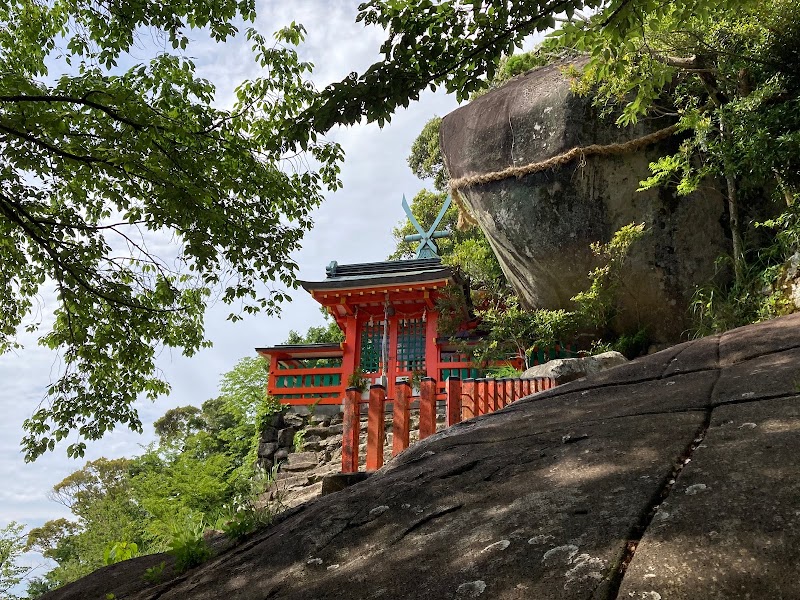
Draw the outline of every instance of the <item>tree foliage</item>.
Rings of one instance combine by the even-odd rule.
[[[56,562],[57,566],[43,577],[33,582],[33,591],[49,590],[75,580],[114,560],[121,560],[135,551],[143,554],[163,551],[194,538],[190,533],[216,520],[236,498],[252,491],[251,481],[256,473],[254,457],[258,442],[258,420],[263,413],[281,408],[265,396],[267,372],[263,358],[245,358],[221,378],[218,396],[203,403],[201,407],[181,407],[170,410],[155,423],[160,442],[136,458],[100,459],[89,462],[53,487],[51,498],[69,509],[74,518],[52,520],[28,533],[28,546]]]
[[[439,132],[442,119],[438,116],[429,120],[415,140],[412,145],[411,152],[407,160],[409,166],[414,174],[421,179],[433,179],[434,188],[441,193],[446,190],[449,176],[442,157],[439,138]]]
[[[344,341],[344,334],[336,323],[327,312],[323,312],[326,321],[324,325],[316,326],[310,326],[307,330],[305,334],[301,334],[294,330],[290,330],[288,337],[284,343],[290,345],[325,343],[335,343]]]
[[[41,527],[32,529],[28,535],[27,548],[36,550],[57,563],[57,567],[45,576],[44,580],[52,587],[78,579],[105,564],[104,554],[109,547],[118,542],[129,541],[142,546],[146,545],[145,528],[146,514],[134,498],[130,477],[133,461],[129,459],[111,459],[101,458],[90,462],[54,486],[50,498],[66,507],[73,513],[74,520],[60,519],[49,521]]]
[[[800,119],[797,112],[800,87],[795,64],[800,55],[800,30],[794,17],[800,7],[796,0],[772,0],[765,2],[748,1],[711,5],[701,4],[695,11],[682,4],[634,4],[620,11],[617,19],[628,25],[610,30],[600,27],[597,18],[565,25],[558,33],[554,43],[590,53],[589,63],[582,75],[582,89],[593,93],[596,103],[611,107],[623,105],[617,122],[624,126],[641,118],[665,113],[677,119],[686,137],[677,153],[662,158],[651,165],[653,175],[641,184],[643,188],[670,184],[681,194],[689,193],[717,177],[727,198],[736,286],[743,287],[747,248],[752,245],[754,229],[747,222],[745,206],[768,204],[772,189],[791,202],[800,189]]]
[[[253,0],[219,0],[118,3],[57,0],[45,3],[9,3],[0,8],[0,148],[4,158],[0,178],[0,352],[15,347],[18,328],[39,329],[37,300],[53,286],[56,298],[55,321],[39,342],[61,353],[63,371],[47,391],[47,401],[25,424],[24,452],[30,461],[73,433],[68,455],[82,455],[86,440],[97,439],[120,422],[137,431],[142,427],[133,403],[138,396],[154,398],[170,389],[154,368],[159,346],[175,347],[189,356],[205,345],[203,314],[212,296],[237,305],[239,312],[275,311],[295,282],[296,265],[289,256],[311,225],[310,212],[321,201],[323,188],[336,189],[340,147],[320,140],[306,145],[318,168],[310,170],[302,157],[285,158],[276,124],[301,113],[315,93],[306,78],[312,65],[300,61],[293,46],[303,40],[303,26],[293,25],[279,32],[273,45],[251,28],[245,33],[263,75],[236,88],[236,104],[229,111],[215,106],[215,86],[197,75],[194,62],[185,55],[191,31],[203,31],[221,43],[237,34],[234,19],[254,20]],[[149,61],[136,60],[139,53],[153,56]]]
[[[10,591],[23,580],[29,569],[18,564],[25,547],[25,538],[23,534],[23,526],[15,522],[12,522],[0,529],[0,597],[4,600],[16,600],[17,596]]]
[[[360,5],[357,21],[381,27],[387,31],[381,49],[383,60],[370,66],[361,74],[353,72],[344,79],[325,88],[290,130],[290,141],[308,139],[308,131],[323,132],[338,124],[355,124],[363,118],[382,124],[388,121],[396,109],[418,99],[423,90],[443,87],[460,100],[467,100],[472,93],[485,88],[497,71],[500,59],[513,53],[529,35],[555,28],[559,14],[572,21],[581,20],[581,11],[593,11],[596,16],[593,22],[613,40],[624,40],[639,30],[638,16],[640,12],[663,14],[671,11],[672,3],[655,0],[515,0],[504,2],[489,0],[423,0],[371,0]],[[689,19],[696,15],[713,15],[720,9],[736,9],[738,0],[688,0],[677,4],[676,19]]]

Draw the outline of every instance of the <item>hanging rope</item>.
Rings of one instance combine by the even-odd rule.
[[[678,125],[676,124],[652,133],[626,142],[603,145],[596,144],[573,148],[546,160],[519,166],[511,166],[499,171],[462,177],[457,179],[450,180],[449,184],[451,196],[459,210],[459,219],[457,227],[463,229],[469,226],[477,225],[477,221],[467,208],[460,191],[468,187],[499,181],[513,177],[520,178],[530,174],[562,166],[579,158],[581,167],[585,164],[585,159],[590,156],[606,156],[623,154],[633,152],[658,142],[672,135],[678,131]]]
[[[381,344],[381,373],[384,379],[387,375],[388,365],[388,345],[389,313],[390,305],[388,295],[388,293],[385,298],[384,309],[383,334]]]

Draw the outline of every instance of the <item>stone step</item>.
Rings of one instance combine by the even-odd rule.
[[[286,473],[279,473],[272,485],[279,490],[288,489],[305,486],[309,484],[310,479],[307,473],[300,474]]]
[[[326,438],[333,435],[342,434],[343,429],[342,423],[328,427],[318,426],[309,427],[304,430],[306,436],[318,436],[321,438]]]
[[[286,461],[280,467],[281,471],[305,471],[317,467],[319,463],[317,453],[315,452],[301,452],[299,453],[293,453],[289,454]]]
[[[283,500],[284,504],[289,507],[293,507],[318,497],[321,495],[322,487],[322,481],[320,481],[297,491],[287,498]]]

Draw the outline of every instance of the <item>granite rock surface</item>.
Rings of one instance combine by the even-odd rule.
[[[235,546],[219,543],[217,556],[192,571],[174,577],[169,555],[142,557],[108,567],[49,595],[47,600],[128,599],[132,600],[345,599],[634,599],[638,600],[800,598],[800,314],[683,344],[520,400],[499,411],[450,427],[416,444],[361,483],[291,509],[274,524]],[[167,561],[163,582],[149,585],[141,578],[146,568]]]

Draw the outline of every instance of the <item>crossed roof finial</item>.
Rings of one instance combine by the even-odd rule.
[[[402,205],[404,210],[408,216],[410,221],[419,234],[408,235],[404,237],[404,241],[413,242],[418,240],[419,244],[416,259],[433,258],[438,258],[438,248],[434,240],[437,239],[451,236],[451,232],[443,231],[436,231],[444,215],[451,203],[451,197],[448,195],[442,207],[432,225],[427,232],[423,229],[414,216],[404,195],[403,194]]]

